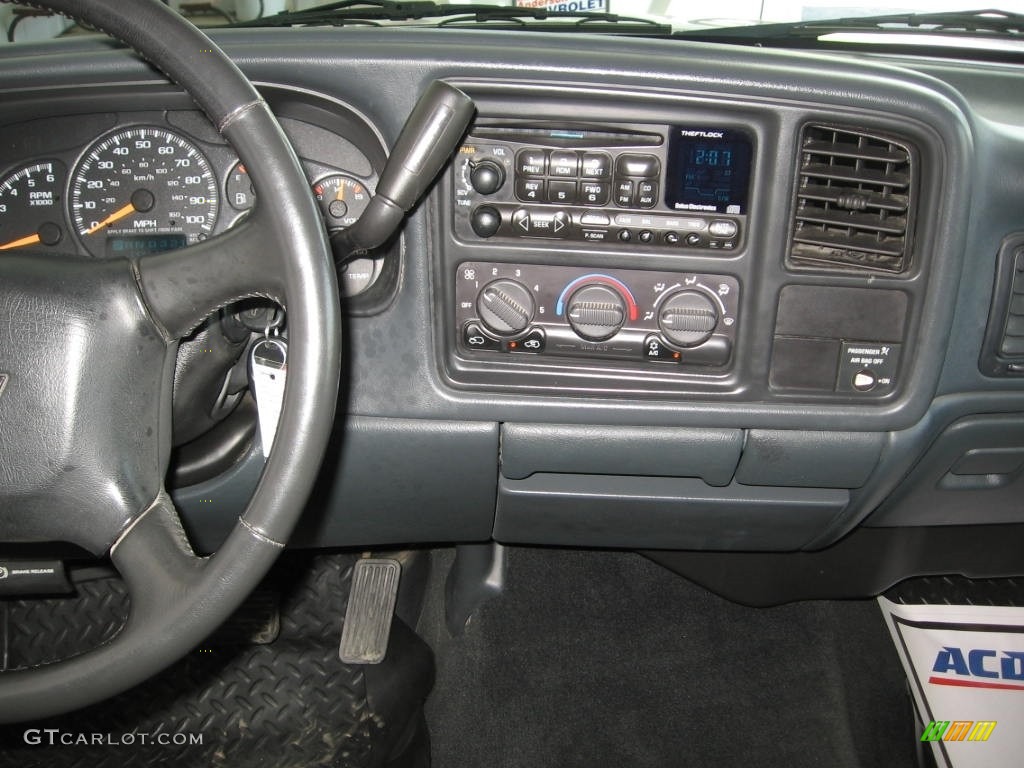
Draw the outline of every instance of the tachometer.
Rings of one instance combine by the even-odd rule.
[[[61,193],[64,183],[65,166],[57,161],[32,163],[15,170],[0,182],[0,251],[22,247],[55,246],[63,239],[63,219],[61,201]]]
[[[211,234],[217,221],[219,199],[216,180],[207,159],[193,143],[177,133],[161,128],[143,126],[117,130],[97,140],[85,153],[72,174],[70,194],[70,212],[75,229],[88,249],[96,255],[136,255],[177,248],[202,240]]]

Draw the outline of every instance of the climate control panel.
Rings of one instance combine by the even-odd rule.
[[[636,363],[723,368],[730,364],[736,340],[740,286],[736,278],[729,275],[616,269],[593,270],[577,267],[476,262],[464,262],[458,266],[455,285],[457,343],[461,352],[624,360]]]

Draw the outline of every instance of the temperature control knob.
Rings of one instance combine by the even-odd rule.
[[[712,334],[718,322],[718,313],[715,305],[707,295],[701,292],[689,290],[676,292],[664,300],[658,312],[658,324],[663,335],[671,343],[681,347],[693,347],[705,342]]]
[[[609,287],[591,284],[585,285],[574,292],[568,302],[566,312],[566,318],[577,335],[588,341],[604,341],[615,335],[625,323],[627,310],[626,303],[620,294]]]
[[[470,183],[475,191],[484,195],[490,195],[500,189],[505,180],[505,172],[503,167],[498,163],[492,160],[483,160],[471,164],[469,177]]]
[[[532,294],[523,284],[510,279],[498,279],[485,286],[478,296],[476,304],[478,316],[487,329],[500,336],[514,336],[526,330],[534,314],[535,304]]]

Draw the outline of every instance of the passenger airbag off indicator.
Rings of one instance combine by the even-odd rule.
[[[861,342],[845,341],[842,345],[838,378],[836,387],[837,391],[858,394],[870,393],[875,396],[888,393],[895,388],[901,345],[883,342]]]

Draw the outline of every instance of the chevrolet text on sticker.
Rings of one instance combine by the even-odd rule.
[[[1024,750],[1024,646],[1024,608],[959,605],[902,605],[879,597],[878,602],[904,668],[920,723],[919,741],[929,744],[937,765],[947,768],[1019,768]]]
[[[543,8],[550,11],[571,13],[584,12],[608,12],[608,0],[516,0],[515,7],[534,8]]]

